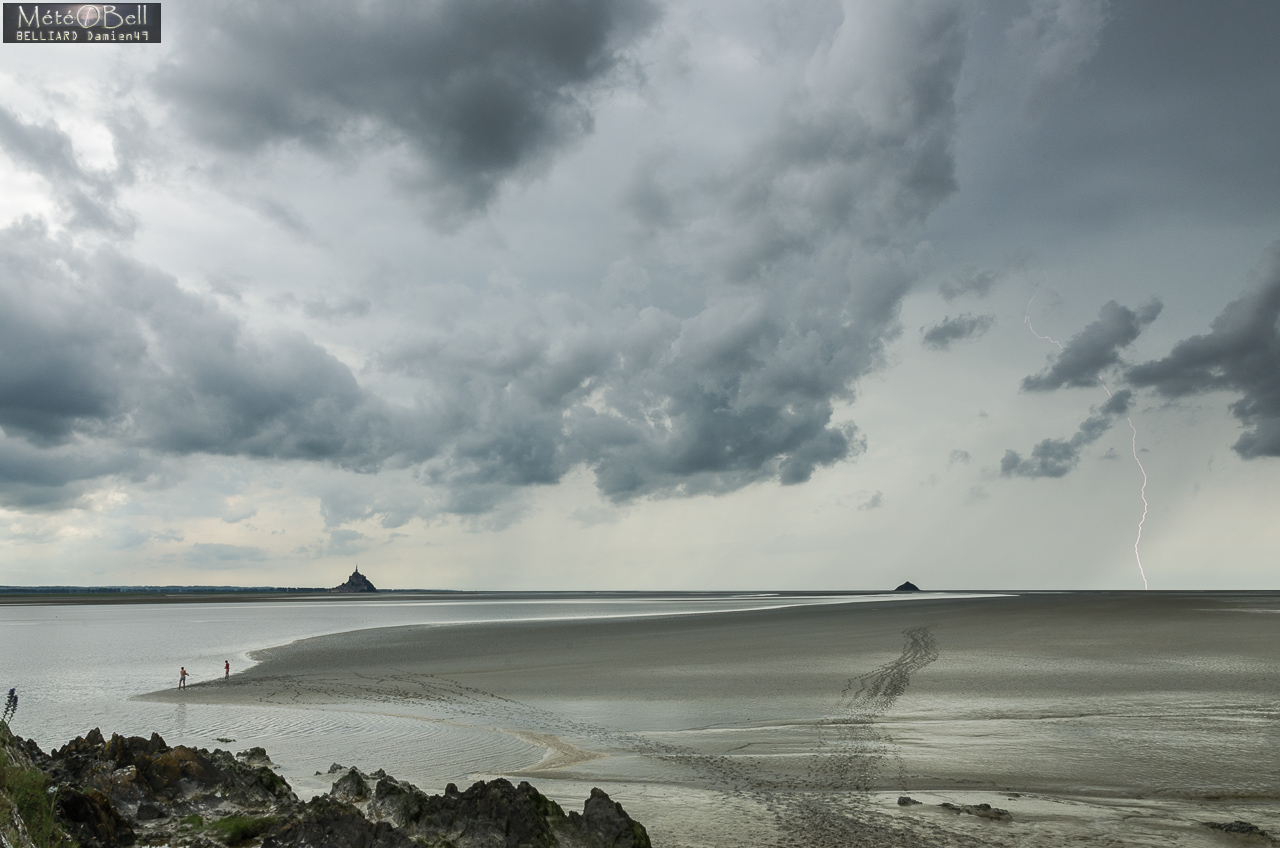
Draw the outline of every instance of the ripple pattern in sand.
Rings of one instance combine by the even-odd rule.
[[[360,675],[356,678],[275,677],[262,700],[267,703],[298,705],[352,701],[379,704],[384,708],[435,714],[473,727],[518,728],[524,733],[549,733],[590,743],[617,754],[649,758],[688,773],[690,783],[719,794],[721,803],[738,811],[729,817],[747,823],[754,845],[782,848],[849,848],[853,846],[976,846],[962,836],[937,830],[926,822],[904,822],[890,818],[862,803],[863,793],[894,749],[892,739],[875,724],[906,692],[912,676],[937,658],[938,648],[928,628],[913,628],[906,631],[902,655],[880,667],[847,679],[831,714],[819,724],[819,747],[806,774],[792,786],[780,786],[775,778],[756,768],[752,758],[711,754],[640,733],[626,732],[570,717],[434,675],[406,673]]]

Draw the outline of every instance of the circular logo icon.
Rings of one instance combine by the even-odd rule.
[[[91,5],[85,5],[80,7],[77,13],[76,20],[82,28],[88,28],[98,25],[102,19],[102,14],[99,7]]]

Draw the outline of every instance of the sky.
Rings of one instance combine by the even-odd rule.
[[[356,565],[382,589],[886,590],[907,579],[926,589],[1278,589],[1280,466],[1280,52],[1280,4],[1175,0],[900,0],[314,0],[308,3],[169,0],[160,44],[0,44],[0,585],[338,585]]]

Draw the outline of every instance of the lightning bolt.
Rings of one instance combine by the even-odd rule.
[[[1144,525],[1150,507],[1145,495],[1148,482],[1148,476],[1138,454],[1136,426],[1129,415],[1125,417],[1131,429],[1131,446],[1134,459],[1142,475],[1142,485],[1139,493],[1143,504],[1143,513],[1138,524],[1134,547],[1135,557],[1144,586],[1144,590],[1150,589],[1140,555],[1140,544]],[[1038,340],[1051,342],[1061,350],[1065,349],[1063,344],[1049,336],[1038,333],[1032,323],[1030,315],[1032,304],[1041,289],[1037,288],[1028,302],[1024,316],[1024,322],[1030,331]],[[1109,397],[1113,397],[1113,393],[1104,381],[1098,380]]]

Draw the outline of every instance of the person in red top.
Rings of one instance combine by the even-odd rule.
[[[230,672],[230,667],[229,660],[224,662],[224,671],[225,669],[224,679],[228,679]]]

